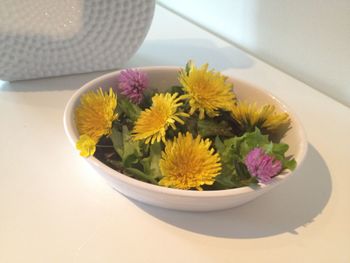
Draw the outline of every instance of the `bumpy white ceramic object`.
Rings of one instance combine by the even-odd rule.
[[[1,0],[0,17],[0,80],[18,80],[96,71],[118,68],[134,54],[143,41],[147,33],[153,17],[155,0],[62,0],[58,1],[52,0]]]

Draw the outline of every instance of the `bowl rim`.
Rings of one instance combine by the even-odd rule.
[[[269,184],[265,184],[259,183],[257,188],[248,186],[230,189],[201,191],[193,190],[188,190],[169,188],[141,181],[123,174],[106,165],[93,156],[85,158],[87,162],[102,170],[110,176],[125,183],[137,188],[153,192],[157,192],[162,194],[173,195],[179,197],[191,197],[202,198],[215,197],[230,196],[242,194],[247,194],[265,190],[269,188],[273,187],[289,178],[293,174],[300,169],[305,159],[308,148],[308,143],[305,130],[299,118],[291,108],[286,103],[260,86],[237,77],[233,77],[223,74],[234,83],[234,80],[237,80],[243,84],[251,86],[256,89],[265,93],[279,104],[282,108],[288,112],[293,119],[293,123],[297,123],[299,136],[303,139],[299,143],[299,148],[298,155],[299,159],[296,168],[292,171],[288,171],[273,178]],[[65,132],[71,144],[75,147],[77,136],[74,131],[74,129],[70,124],[70,122],[74,112],[73,106],[80,96],[93,85],[106,79],[117,75],[124,69],[120,69],[100,76],[86,83],[74,92],[74,93],[67,102],[64,112],[63,121]],[[183,67],[175,66],[149,66],[147,67],[132,67],[135,69],[146,71],[178,71]]]

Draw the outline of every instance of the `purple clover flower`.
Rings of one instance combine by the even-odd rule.
[[[122,95],[124,95],[132,102],[136,104],[139,104],[143,98],[143,92],[146,87],[147,87],[148,83],[148,78],[146,74],[145,73],[138,70],[128,69],[121,71],[119,77],[118,75],[119,89],[120,90]]]
[[[264,183],[268,183],[270,182],[272,177],[276,176],[282,169],[282,165],[281,161],[276,159],[273,157],[265,153],[263,149],[259,148],[254,148],[254,149],[250,151],[246,157],[244,162],[248,169],[249,173],[253,176],[257,177],[258,181]]]

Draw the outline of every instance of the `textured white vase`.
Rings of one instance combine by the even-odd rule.
[[[121,67],[136,51],[143,41],[149,29],[153,16],[155,4],[155,0],[25,0],[0,0],[0,79],[9,81],[63,75],[109,69]]]

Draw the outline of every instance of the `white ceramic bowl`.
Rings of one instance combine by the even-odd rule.
[[[107,166],[94,157],[86,158],[87,162],[117,190],[128,197],[152,205],[172,209],[192,211],[206,211],[226,209],[240,205],[252,200],[285,181],[295,172],[286,172],[282,175],[276,176],[270,184],[264,185],[256,189],[245,187],[227,190],[205,191],[199,191],[172,189],[145,183],[129,177],[118,172]],[[268,103],[276,106],[277,110],[286,112],[290,115],[292,128],[287,133],[283,141],[289,144],[288,154],[293,155],[297,162],[297,169],[302,165],[307,149],[307,142],[304,130],[300,122],[293,112],[278,99],[264,90],[246,82],[235,78],[229,78],[234,84],[234,90],[238,98],[257,103],[262,104]],[[100,77],[89,82],[74,93],[67,105],[64,114],[64,123],[65,131],[74,148],[79,136],[74,121],[74,110],[79,103],[81,95],[90,90],[95,90],[100,87],[107,90],[112,86],[116,91],[117,81],[117,77],[120,71],[116,71]],[[179,67],[145,67],[139,69],[147,73],[149,77],[150,86],[160,90],[164,88],[179,84],[177,79]]]

